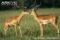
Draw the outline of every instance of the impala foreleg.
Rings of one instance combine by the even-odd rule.
[[[44,25],[40,24],[40,29],[41,35],[39,36],[43,37],[43,26]]]
[[[38,23],[40,26],[40,34],[41,32],[40,36],[43,37],[43,25],[44,24],[40,23],[39,19],[35,18],[35,19]]]
[[[8,26],[4,26],[4,30],[3,28],[4,32],[5,36],[8,29]]]
[[[16,25],[14,25],[14,29],[17,37],[17,32]]]

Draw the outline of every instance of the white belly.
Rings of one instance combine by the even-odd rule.
[[[49,22],[49,20],[41,20],[41,23],[44,24],[48,24]]]

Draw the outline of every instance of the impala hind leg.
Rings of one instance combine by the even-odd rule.
[[[19,25],[20,32],[21,38],[22,36],[21,27]]]
[[[56,23],[51,23],[56,29],[59,37],[59,30],[58,25],[54,24]]]

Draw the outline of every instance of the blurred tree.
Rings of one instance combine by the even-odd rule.
[[[25,7],[30,8],[34,6],[36,5],[41,5],[39,6],[43,8],[44,7],[60,7],[60,0],[0,0],[0,8],[1,6],[1,2],[4,1],[17,1],[20,8]],[[36,2],[35,3],[35,1],[36,1]],[[10,6],[9,5],[9,7],[10,7]],[[7,7],[6,6],[6,8],[7,8]],[[32,6],[32,5],[33,5],[33,6]]]

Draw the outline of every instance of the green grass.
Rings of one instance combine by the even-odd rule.
[[[17,25],[18,37],[16,37],[15,32],[13,27],[9,28],[8,32],[7,30],[7,35],[5,37],[2,32],[3,32],[3,26],[4,20],[10,17],[11,16],[19,15],[21,11],[22,10],[7,10],[5,11],[0,11],[0,40],[59,40],[57,39],[46,39],[48,37],[57,37],[57,32],[55,28],[54,29],[53,25],[49,24],[45,25],[44,30],[44,35],[45,39],[42,39],[39,38],[40,34],[40,32],[39,28],[40,30],[39,25],[36,21],[33,16],[29,15],[24,16],[21,21],[20,24],[21,29],[22,33],[23,36],[21,38],[20,35],[19,30]],[[51,8],[47,9],[49,8],[43,8],[45,9],[42,8],[40,9],[38,9],[37,12],[38,15],[46,15],[51,13],[48,12],[54,12],[52,13],[50,14],[52,15],[57,15],[59,18],[60,14],[60,10],[59,12],[60,8]],[[60,17],[58,20],[58,26],[60,26],[59,23],[60,25]],[[60,27],[59,28],[60,30]],[[34,39],[35,38],[37,39]]]

